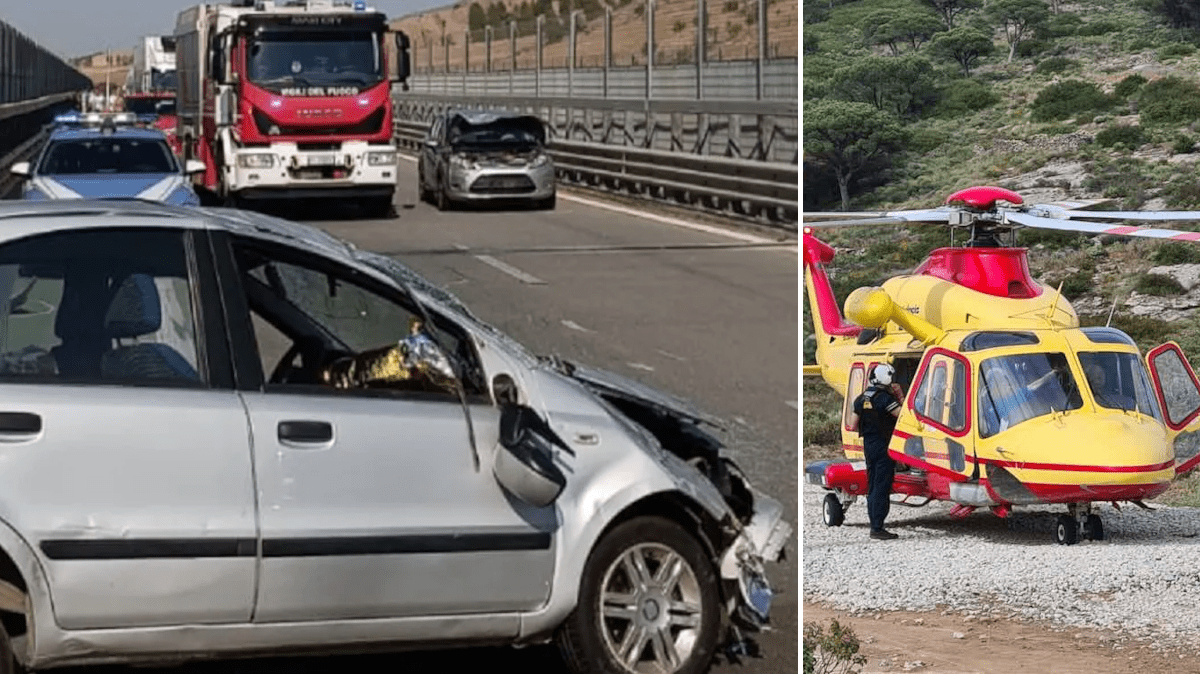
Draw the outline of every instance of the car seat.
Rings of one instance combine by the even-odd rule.
[[[168,345],[159,343],[140,343],[113,348],[101,357],[101,376],[107,380],[171,380],[200,381],[199,374],[178,351]],[[137,337],[158,331],[162,323],[161,301],[153,279],[147,274],[130,274],[120,285],[105,316],[104,324],[107,335],[117,340]]]
[[[65,271],[62,297],[54,321],[54,334],[62,342],[50,350],[54,358],[60,375],[69,378],[100,378],[100,357],[111,348],[112,341],[104,329],[105,308],[109,306],[111,299],[104,270],[78,264]]]

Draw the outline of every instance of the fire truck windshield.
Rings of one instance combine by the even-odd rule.
[[[288,95],[313,95],[309,88],[345,87],[357,90],[372,86],[382,81],[381,62],[377,35],[368,31],[319,31],[266,30],[258,32],[249,40],[247,66],[249,79],[257,85]]]

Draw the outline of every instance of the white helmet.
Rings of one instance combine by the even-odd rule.
[[[871,383],[887,386],[892,383],[895,370],[890,364],[879,364],[871,371],[870,378]]]

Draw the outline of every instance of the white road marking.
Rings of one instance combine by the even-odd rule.
[[[488,255],[476,255],[475,258],[527,284],[542,285],[546,284],[546,282],[526,273],[523,271]]]
[[[627,362],[627,365],[634,368],[651,372],[655,370],[653,367],[645,364],[631,362]]]
[[[678,361],[686,361],[685,358],[663,350],[656,350],[658,353]]]
[[[577,331],[588,333],[595,333],[596,331],[589,329],[585,328],[574,322],[569,320],[561,320],[562,325]]]
[[[691,222],[676,218],[659,215],[623,206],[585,198],[566,193],[561,191],[559,195],[562,199],[589,206],[666,224],[725,237],[740,241],[763,244],[780,243],[776,240],[699,223]],[[397,155],[413,163],[418,163],[418,158],[402,154]],[[790,252],[799,255],[799,246],[786,248]]]
[[[798,410],[798,402],[796,401],[785,401],[785,404]]]

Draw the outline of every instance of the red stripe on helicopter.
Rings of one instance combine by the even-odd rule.
[[[1200,233],[1191,232],[1177,235],[1170,237],[1172,239],[1193,241],[1200,240]]]
[[[1119,226],[1104,230],[1104,233],[1115,234],[1128,234],[1136,232],[1141,228],[1134,226]]]
[[[1084,501],[1133,501],[1153,498],[1165,492],[1170,487],[1170,480],[1158,483],[1131,485],[1069,485],[1021,483],[1037,497],[1047,503],[1066,503]]]
[[[1126,473],[1151,472],[1175,467],[1175,459],[1151,465],[1125,466],[1108,466],[1063,464],[1028,462],[986,459],[981,459],[979,463],[1019,469],[1049,470],[1066,471]]]

